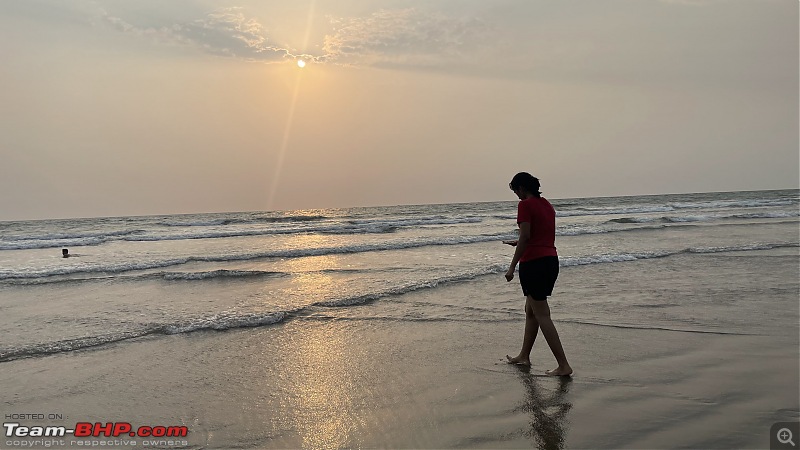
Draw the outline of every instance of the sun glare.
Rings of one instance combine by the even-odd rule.
[[[296,61],[298,62],[297,63],[298,67],[303,68],[306,66],[306,62],[304,60],[300,59]]]

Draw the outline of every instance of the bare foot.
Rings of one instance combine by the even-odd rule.
[[[529,359],[518,356],[513,358],[508,355],[506,356],[508,364],[516,364],[520,365],[531,366],[531,363]]]
[[[558,368],[551,370],[546,371],[545,373],[550,376],[571,376],[573,372],[573,371],[570,366],[562,367],[559,366]]]

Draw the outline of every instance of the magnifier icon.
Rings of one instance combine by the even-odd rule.
[[[792,441],[793,436],[791,431],[787,428],[781,428],[777,433],[777,437],[778,441],[782,444],[791,444],[794,448],[797,445]]]

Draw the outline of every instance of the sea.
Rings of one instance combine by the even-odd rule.
[[[0,222],[0,363],[26,358],[39,358],[124,342],[135,346],[138,338],[170,339],[170,335],[281,327],[299,317],[330,320],[377,316],[384,320],[455,321],[520,320],[522,293],[495,305],[458,302],[405,304],[395,301],[411,291],[429,291],[433,297],[439,289],[484,278],[502,282],[514,249],[500,242],[517,237],[516,201],[330,209]],[[550,199],[557,212],[557,240],[561,274],[551,301],[556,304],[567,296],[582,297],[580,308],[554,308],[555,321],[722,334],[764,334],[784,325],[796,331],[800,208],[799,190],[785,190],[565,199]],[[732,295],[729,288],[712,282],[723,273],[740,273],[741,284]],[[671,264],[649,266],[661,272],[637,275],[635,261],[668,260]],[[753,267],[763,267],[766,261],[779,269],[749,277]],[[640,283],[640,279],[661,280],[657,283]],[[69,249],[70,258],[62,258],[63,248]],[[781,298],[782,304],[770,304],[771,298]]]

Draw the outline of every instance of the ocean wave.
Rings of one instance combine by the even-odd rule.
[[[50,233],[38,235],[23,236],[19,235],[7,235],[0,238],[0,250],[19,250],[87,246],[91,246],[100,245],[110,240],[115,240],[142,233],[146,230],[138,229],[126,230],[103,232]]]
[[[482,222],[483,218],[475,216],[454,217],[440,216],[433,216],[431,217],[425,217],[409,218],[389,220],[384,219],[376,220],[351,220],[347,223],[358,226],[371,226],[376,224],[401,227],[408,226],[439,225],[455,224],[474,223]]]
[[[646,205],[627,207],[610,206],[606,207],[590,207],[586,208],[580,207],[568,210],[556,208],[557,217],[571,217],[603,215],[644,214],[652,213],[671,212],[689,209],[713,209],[758,208],[797,205],[799,201],[788,199],[762,199],[760,200],[726,200],[702,202],[693,202],[689,203],[673,202],[660,205]],[[517,216],[505,215],[496,215],[495,218],[507,219],[515,219]]]
[[[800,244],[796,243],[762,243],[758,244],[754,244],[738,246],[716,247],[701,247],[689,248],[684,252],[701,254],[710,253],[723,253],[732,252],[755,251],[768,250],[782,248],[787,248],[800,247]]]
[[[609,263],[626,262],[661,258],[683,254],[692,253],[699,254],[722,253],[763,250],[782,248],[800,247],[800,243],[761,243],[737,246],[711,247],[692,247],[679,250],[671,251],[635,252],[631,253],[609,254],[603,254],[575,257],[566,256],[559,258],[561,267],[577,266]]]
[[[181,323],[168,325],[159,327],[159,331],[169,335],[193,332],[204,330],[212,330],[221,331],[239,328],[246,328],[263,326],[276,324],[285,320],[289,312],[285,311],[277,311],[279,312],[238,314],[236,313],[221,313],[210,317],[191,320]]]
[[[178,240],[209,239],[252,236],[299,234],[309,234],[313,233],[326,234],[356,234],[393,233],[402,228],[426,225],[439,225],[469,223],[479,222],[480,219],[467,219],[413,220],[377,221],[364,221],[356,223],[348,223],[336,225],[284,228],[256,229],[237,229],[190,232],[175,234],[160,234],[140,235],[122,238],[129,241],[155,241]]]
[[[236,224],[282,223],[303,222],[310,222],[326,220],[329,217],[317,215],[298,215],[296,216],[272,217],[231,218],[223,218],[204,220],[181,220],[177,219],[171,220],[163,220],[156,223],[159,225],[170,227],[197,227],[218,226]]]
[[[710,221],[719,217],[715,216],[686,216],[672,217],[665,216],[661,217],[627,217],[611,219],[605,223],[633,224],[652,223],[678,223],[699,222]]]
[[[192,256],[156,261],[132,262],[93,266],[86,264],[74,265],[36,270],[18,270],[10,269],[0,270],[0,281],[20,279],[32,279],[75,274],[110,273],[115,274],[133,271],[155,269],[185,264],[191,262],[221,262],[276,258],[297,258],[302,257],[398,250],[435,246],[460,245],[514,239],[516,235],[510,233],[506,234],[485,234],[474,236],[453,236],[424,239],[413,241],[401,240],[381,243],[334,247],[323,247],[304,249],[296,249],[212,256]],[[642,253],[638,254],[615,255],[615,259],[628,260],[659,257],[660,253]],[[777,248],[774,246],[797,246],[797,244],[754,244],[759,249]],[[581,230],[585,235],[604,231],[594,230]],[[744,251],[750,247],[742,247]],[[734,249],[724,251],[738,251]],[[702,250],[697,249],[697,254]]]
[[[0,250],[11,250],[68,247],[89,246],[100,245],[113,240],[122,240],[136,242],[144,242],[228,238],[254,236],[283,235],[316,233],[323,234],[390,234],[402,228],[422,226],[461,224],[482,222],[480,217],[449,218],[438,216],[426,218],[384,220],[352,220],[339,224],[265,228],[224,227],[207,229],[191,227],[209,226],[213,224],[224,225],[222,224],[244,223],[244,220],[224,219],[208,222],[190,222],[195,225],[181,222],[172,223],[171,227],[186,227],[188,231],[175,230],[171,231],[145,230],[140,229],[106,233],[49,234],[37,236],[0,240]],[[282,220],[282,218],[270,219],[271,222],[297,222],[300,217],[308,217],[307,221],[327,219],[322,216],[295,216]]]
[[[748,219],[764,219],[781,218],[785,218],[800,217],[800,211],[774,211],[772,212],[751,213],[737,214],[730,216],[731,218]]]
[[[514,235],[504,234],[496,235],[464,236],[453,236],[412,241],[397,241],[373,244],[369,244],[335,247],[322,247],[314,248],[271,251],[213,256],[194,256],[155,261],[132,263],[128,262],[97,266],[83,265],[63,267],[29,271],[0,270],[0,280],[26,278],[33,278],[84,273],[120,273],[139,270],[154,269],[185,264],[191,262],[215,262],[238,261],[271,258],[296,258],[300,257],[358,253],[377,251],[397,250],[440,245],[456,245],[512,239]]]
[[[232,278],[255,277],[275,277],[288,276],[289,274],[285,272],[257,271],[249,270],[233,270],[219,269],[219,270],[195,272],[162,272],[154,274],[157,277],[162,277],[166,280],[202,280],[218,278]]]
[[[556,236],[576,236],[594,234],[601,234],[622,231],[631,231],[630,229],[622,230],[616,230],[594,226],[581,226],[570,225],[566,226],[558,226],[556,229]]]
[[[278,312],[237,314],[233,313],[224,313],[204,318],[199,318],[171,324],[154,324],[146,326],[138,330],[97,336],[91,336],[4,349],[0,349],[0,362],[4,362],[18,359],[51,355],[111,344],[151,335],[169,335],[208,330],[224,331],[232,329],[265,326],[280,323],[287,317],[287,313],[283,311]]]
[[[134,230],[129,230],[86,232],[64,233],[49,233],[40,235],[26,236],[21,236],[17,235],[11,236],[6,236],[5,239],[10,237],[14,240],[20,241],[29,240],[48,240],[71,239],[94,238],[105,238],[129,235],[144,232],[142,229],[132,229]]]
[[[0,362],[24,358],[44,356],[59,353],[69,352],[91,347],[106,345],[150,335],[173,335],[207,330],[222,331],[234,329],[274,325],[299,315],[306,315],[315,308],[324,307],[343,307],[362,304],[387,297],[400,295],[421,289],[432,288],[445,284],[473,279],[483,275],[498,273],[505,270],[505,263],[472,269],[465,272],[395,287],[378,292],[317,302],[310,305],[293,310],[258,313],[245,313],[229,311],[204,317],[199,317],[167,324],[152,324],[143,327],[139,330],[51,342],[0,350]]]
[[[165,233],[154,230],[147,231],[142,229],[126,230],[104,233],[61,233],[0,240],[0,250],[16,250],[73,247],[101,245],[110,241],[121,240],[137,242],[142,241],[165,241],[226,238],[256,236],[303,234],[312,233],[342,235],[349,234],[392,234],[403,228],[436,225],[454,225],[483,222],[481,217],[470,216],[461,218],[450,218],[441,216],[422,218],[387,220],[352,220],[341,224],[302,226],[283,228],[247,228],[213,229]],[[723,215],[684,215],[653,217],[623,217],[610,219],[606,223],[627,224],[706,222],[715,220],[792,218],[800,216],[800,211],[762,211],[758,212]],[[621,231],[594,226],[581,226],[572,225],[558,228],[558,235],[569,236]],[[659,210],[659,208],[629,208],[622,210],[609,210],[595,211],[590,213],[598,215],[604,214],[643,213]],[[580,215],[589,213],[573,211],[565,215]],[[507,217],[498,215],[493,217]]]
[[[389,220],[384,219],[372,220],[348,220],[346,225],[324,228],[319,228],[313,231],[325,234],[356,234],[379,233],[392,233],[404,228],[426,226],[449,225],[456,225],[482,222],[483,218],[475,216],[469,216],[457,218],[451,218],[444,216],[431,216],[433,217],[412,218],[408,218]]]
[[[313,306],[334,307],[342,307],[363,304],[383,298],[387,297],[400,295],[422,289],[434,288],[441,285],[457,282],[470,280],[485,275],[501,273],[507,269],[507,264],[497,264],[489,266],[475,269],[458,274],[440,277],[430,280],[425,280],[406,284],[388,289],[383,291],[345,298],[322,301],[313,304]]]
[[[283,277],[291,275],[286,272],[281,272],[250,270],[235,270],[220,269],[211,271],[187,272],[175,272],[163,271],[134,275],[114,275],[61,278],[57,275],[35,278],[13,278],[1,280],[3,284],[12,285],[39,285],[63,283],[109,282],[108,281],[122,282],[161,279],[169,281],[177,281],[184,280],[189,281],[234,278]],[[327,269],[332,272],[337,269]]]
[[[315,308],[345,307],[362,304],[423,289],[431,289],[442,285],[475,279],[482,276],[499,274],[507,269],[506,263],[475,268],[459,273],[405,284],[376,292],[321,301],[294,310],[259,313],[226,312],[167,324],[150,324],[139,330],[99,336],[86,337],[5,349],[0,349],[0,362],[72,351],[119,342],[149,335],[170,335],[209,330],[223,331],[240,328],[265,326],[278,324],[295,317],[310,317]],[[701,254],[761,250],[788,247],[800,247],[800,243],[785,243],[768,243],[723,247],[696,247],[672,251],[590,255],[577,257],[561,256],[560,261],[561,267],[572,267],[585,265],[615,263],[667,257],[682,254]],[[721,331],[699,330],[617,324],[612,325],[582,321],[573,322],[593,325],[713,334],[738,334]],[[251,271],[220,271],[207,272],[211,276],[248,276],[274,273]],[[179,272],[163,272],[146,276],[174,274]],[[184,279],[203,279],[202,275],[196,278],[190,275]]]
[[[204,220],[192,221],[170,220],[160,221],[155,224],[168,227],[196,227],[213,226],[228,225],[234,223],[247,223],[247,221],[232,219],[213,219],[215,220],[210,220],[202,221]]]
[[[684,216],[670,217],[666,216],[659,219],[663,222],[668,223],[683,223],[700,222],[704,222],[718,219],[722,219],[722,217],[718,217],[705,215],[694,215],[692,216]]]
[[[86,264],[45,269],[20,271],[10,270],[0,270],[0,280],[35,278],[65,275],[80,274],[103,273],[110,273],[114,274],[132,271],[154,269],[184,264],[191,261],[200,259],[188,258],[178,258],[165,260],[134,263],[122,263],[107,265],[93,266]]]
[[[652,259],[672,256],[682,252],[668,252],[649,252],[633,253],[611,254],[603,254],[586,256],[574,257],[567,256],[563,257],[559,257],[561,267],[567,267],[608,263],[627,262],[645,259]]]
[[[607,223],[635,224],[636,223],[650,223],[655,222],[661,220],[658,218],[646,218],[626,217],[621,218],[617,218],[608,220]]]
[[[399,226],[385,225],[377,225],[373,226],[351,227],[344,227],[318,231],[322,234],[382,234],[393,233],[399,230]]]
[[[39,249],[88,246],[93,246],[100,245],[110,240],[111,238],[93,237],[91,238],[61,239],[45,240],[38,240],[32,239],[5,241],[0,241],[0,250],[22,250]]]
[[[675,211],[675,208],[668,206],[643,206],[639,207],[618,208],[616,207],[598,208],[579,208],[572,210],[557,210],[556,213],[557,217],[575,217],[582,216],[605,215],[633,214],[642,213],[654,213]]]
[[[492,318],[456,317],[435,317],[387,316],[369,316],[351,317],[345,316],[314,314],[316,315],[307,316],[297,319],[307,321],[331,321],[329,320],[358,322],[365,321],[394,322],[455,322],[478,323],[518,322],[520,317]]]
[[[796,205],[798,200],[784,199],[754,199],[752,200],[723,200],[700,202],[688,202],[684,203],[680,202],[670,203],[670,206],[679,209],[710,209],[733,208],[751,208]]]
[[[665,223],[680,223],[703,222],[719,220],[742,219],[774,219],[800,217],[800,211],[765,211],[763,212],[746,213],[723,215],[718,214],[712,215],[691,215],[673,216],[651,217],[626,217],[610,219],[605,223],[635,224],[638,223],[652,223],[656,222]]]
[[[24,358],[34,357],[74,351],[113,343],[145,336],[157,331],[154,329],[147,329],[139,331],[118,333],[100,336],[94,336],[50,342],[39,344],[17,347],[4,349],[0,349],[0,362],[4,362]]]

